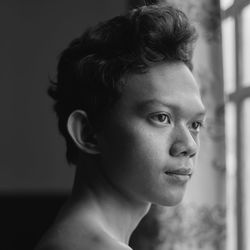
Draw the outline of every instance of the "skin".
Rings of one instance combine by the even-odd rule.
[[[189,69],[182,63],[161,63],[151,67],[147,73],[130,75],[125,78],[126,84],[121,97],[110,111],[101,130],[89,132],[92,128],[88,122],[87,115],[83,110],[76,111],[70,116],[68,124],[69,132],[81,152],[77,169],[76,178],[71,198],[64,207],[54,224],[40,244],[40,249],[53,249],[112,250],[129,249],[128,244],[129,238],[141,219],[148,211],[152,203],[167,206],[172,206],[177,204],[182,200],[187,184],[193,173],[195,161],[199,147],[199,131],[204,119],[204,108],[200,95],[198,86]]]

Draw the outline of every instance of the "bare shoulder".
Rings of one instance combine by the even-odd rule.
[[[90,229],[85,228],[84,230],[75,228],[69,228],[66,226],[59,225],[50,229],[44,236],[38,245],[34,250],[132,250],[130,247],[122,243],[118,242],[104,233]]]
[[[41,240],[35,250],[132,250],[129,246],[118,241],[114,238],[108,232],[104,227],[100,220],[96,211],[92,212],[91,206],[84,205],[86,206],[65,206],[61,212],[56,219],[54,223],[51,227],[46,233]]]

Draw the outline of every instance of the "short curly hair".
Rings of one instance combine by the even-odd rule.
[[[123,84],[122,78],[127,74],[135,73],[140,74],[146,72],[153,63],[164,62],[175,62],[180,61],[184,63],[192,70],[192,63],[193,45],[197,37],[196,31],[194,27],[183,12],[169,5],[152,5],[148,6],[143,6],[132,10],[125,15],[115,17],[88,29],[78,38],[74,39],[62,53],[60,57],[57,69],[57,76],[56,81],[52,81],[47,93],[55,100],[54,109],[58,117],[59,130],[66,140],[67,148],[66,156],[69,163],[76,164],[78,150],[67,130],[67,121],[70,114],[77,109],[82,109],[86,112],[91,123],[97,128],[103,113],[112,106],[122,93],[122,88]]]

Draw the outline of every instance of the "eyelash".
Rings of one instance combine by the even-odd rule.
[[[163,113],[156,113],[149,116],[150,120],[156,123],[161,124],[171,124],[171,116],[169,114]],[[204,121],[193,121],[191,124],[191,131],[192,129],[195,132],[199,132],[202,127],[203,129],[204,125]],[[192,127],[195,124],[198,126],[195,128]],[[162,120],[157,118],[161,118],[159,117],[164,118],[161,122],[160,120]],[[156,118],[158,119],[155,119]]]
[[[195,121],[191,123],[191,129],[195,131],[195,132],[199,132],[202,127],[204,127],[204,122],[202,121]],[[198,124],[198,127],[196,128],[192,128],[192,126],[194,123]]]
[[[171,124],[171,119],[170,115],[169,115],[165,113],[155,113],[149,116],[150,120],[159,124]],[[157,118],[161,118],[159,117],[163,118],[163,120],[159,119],[154,119]]]

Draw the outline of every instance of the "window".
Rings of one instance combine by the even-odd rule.
[[[250,0],[221,0],[222,32],[223,62],[223,73],[224,81],[225,103],[226,133],[226,151],[227,173],[227,242],[226,250],[246,250],[250,249],[250,153]]]

